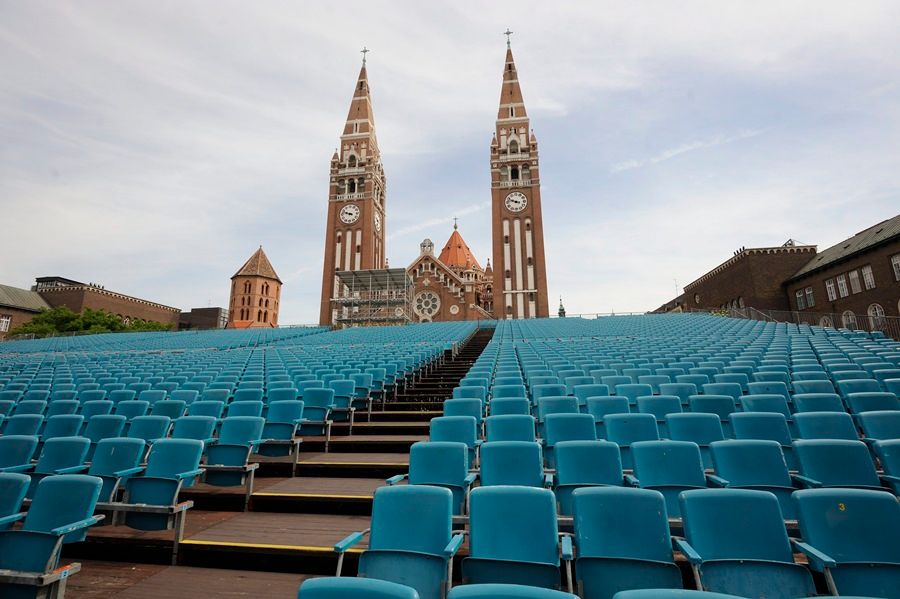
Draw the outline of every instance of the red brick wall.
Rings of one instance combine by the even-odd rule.
[[[41,297],[53,307],[66,306],[75,312],[80,312],[87,308],[95,310],[102,309],[110,313],[133,319],[137,318],[177,326],[180,316],[180,310],[165,308],[157,304],[143,301],[98,289],[85,287],[63,288],[56,290],[46,290],[40,292]]]
[[[37,313],[14,308],[0,306],[0,316],[11,316],[11,321],[9,326],[9,330],[31,321],[36,314]],[[8,336],[8,331],[0,331],[0,339],[3,339]]]

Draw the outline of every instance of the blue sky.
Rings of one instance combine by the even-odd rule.
[[[5,225],[0,236],[0,283],[28,287],[36,276],[62,275],[182,308],[227,304],[230,276],[261,243],[284,281],[281,323],[309,323],[317,318],[329,163],[347,112],[363,45],[370,47],[369,70],[378,134],[388,181],[387,254],[393,267],[411,263],[424,236],[442,246],[459,215],[461,231],[482,264],[489,256],[490,234],[488,150],[496,114],[504,55],[503,30],[509,27],[525,100],[540,145],[550,304],[561,294],[570,313],[648,310],[671,298],[676,289],[730,257],[735,248],[781,244],[789,237],[824,248],[898,212],[900,194],[900,2],[461,2],[137,1],[0,1],[0,207]]]

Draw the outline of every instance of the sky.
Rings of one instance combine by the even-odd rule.
[[[379,144],[387,178],[387,256],[392,267],[409,265],[426,236],[442,248],[458,216],[460,231],[483,265],[490,252],[490,179],[488,155],[500,93],[507,27],[513,30],[512,45],[530,121],[540,145],[543,218],[551,307],[561,295],[569,314],[651,310],[673,297],[683,286],[724,261],[738,248],[780,245],[790,238],[825,248],[900,211],[900,2],[886,1],[491,2],[207,0],[0,0],[0,283],[29,288],[37,276],[60,275],[180,308],[227,306],[230,278],[261,243],[283,281],[281,324],[311,323],[318,319],[329,167],[348,109],[365,44]]]

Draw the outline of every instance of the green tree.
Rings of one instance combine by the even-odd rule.
[[[45,336],[62,333],[86,332],[91,334],[126,331],[164,331],[172,329],[171,325],[166,325],[153,321],[147,321],[140,319],[135,319],[127,325],[117,316],[102,309],[94,310],[87,308],[79,315],[63,305],[50,309],[44,310],[38,314],[29,322],[15,328],[9,332],[10,336],[28,334],[38,336]]]

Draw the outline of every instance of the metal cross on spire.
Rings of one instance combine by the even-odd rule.
[[[457,230],[458,228],[458,218],[456,217],[453,218],[454,224],[454,230]]]
[[[511,45],[510,41],[510,37],[514,32],[507,28],[507,29],[503,34],[507,36],[507,46],[509,49]]]
[[[366,54],[371,51],[365,46],[364,47],[360,52],[364,55],[363,56],[362,63],[364,67],[366,64]]]

